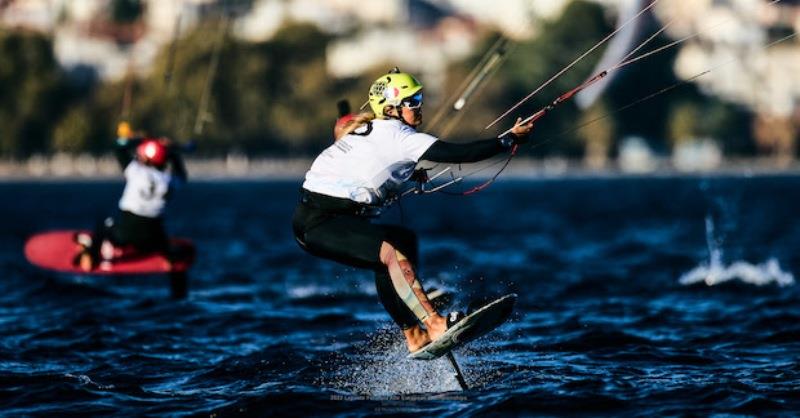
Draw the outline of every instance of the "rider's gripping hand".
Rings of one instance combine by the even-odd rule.
[[[508,148],[514,145],[521,145],[527,143],[533,130],[534,123],[531,121],[524,123],[523,122],[522,118],[518,118],[515,124],[509,132],[510,133],[500,138],[500,141],[503,146]]]

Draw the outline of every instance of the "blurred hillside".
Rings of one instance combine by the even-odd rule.
[[[118,121],[127,120],[143,133],[198,141],[196,156],[302,157],[312,155],[330,143],[337,99],[348,98],[356,107],[363,103],[371,81],[395,65],[418,76],[426,86],[426,130],[457,142],[495,134],[510,126],[511,116],[488,132],[483,127],[615,29],[624,15],[647,5],[647,0],[548,1],[496,0],[491,4],[461,0],[382,0],[378,3],[349,0],[181,0],[160,2],[139,0],[4,0],[0,2],[0,157],[18,159],[35,155],[80,154],[102,155],[108,153]],[[583,159],[591,166],[602,168],[615,158],[633,169],[655,157],[668,157],[690,169],[716,165],[724,157],[766,156],[783,165],[795,160],[800,122],[800,45],[796,37],[766,48],[800,29],[798,1],[732,0],[661,1],[637,22],[626,47],[634,47],[663,27],[667,28],[640,52],[644,53],[683,38],[687,40],[613,74],[611,81],[593,99],[568,102],[537,124],[538,145],[524,151],[532,156]],[[512,114],[527,116],[593,74],[606,49],[601,47]],[[461,111],[447,111],[455,93],[493,45],[503,44],[501,63]],[[620,111],[643,98],[672,86],[670,91]]]

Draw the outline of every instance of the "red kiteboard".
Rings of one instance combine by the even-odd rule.
[[[51,270],[68,273],[109,275],[126,274],[146,274],[184,272],[190,268],[194,260],[195,250],[193,244],[188,239],[175,238],[170,240],[175,253],[179,255],[171,264],[162,253],[138,253],[125,252],[121,257],[115,258],[109,262],[103,262],[95,269],[88,272],[73,264],[73,260],[83,247],[74,241],[75,234],[82,231],[72,230],[59,230],[35,234],[27,240],[24,250],[25,256],[30,263],[41,268]]]

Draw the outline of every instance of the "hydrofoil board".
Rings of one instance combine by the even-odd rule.
[[[506,321],[510,316],[517,298],[517,294],[508,294],[493,301],[476,310],[455,324],[436,340],[407,356],[412,359],[423,360],[432,360],[449,353],[453,350],[490,332]]]
[[[90,271],[86,271],[73,264],[73,260],[83,247],[73,240],[77,230],[59,230],[36,234],[29,238],[25,244],[24,252],[27,260],[32,264],[41,268],[65,273],[103,275],[130,274],[158,274],[178,272],[185,272],[191,267],[195,253],[194,246],[189,240],[177,238],[170,240],[174,253],[178,255],[171,262],[164,254],[155,252],[135,254],[127,254],[123,257],[116,258],[109,262],[100,263],[98,267]]]

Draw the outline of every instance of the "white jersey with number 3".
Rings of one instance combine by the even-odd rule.
[[[168,172],[162,171],[134,160],[127,165],[124,171],[126,185],[119,203],[119,209],[144,217],[155,218],[163,214],[172,177]]]
[[[376,205],[380,204],[397,192],[413,173],[415,167],[420,158],[438,138],[419,132],[398,120],[373,120],[368,124],[357,129],[354,133],[346,135],[322,152],[315,160],[306,175],[303,189],[330,196],[349,199],[361,203]]]

